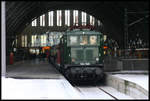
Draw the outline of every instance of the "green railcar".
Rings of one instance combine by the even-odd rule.
[[[74,28],[76,29],[68,30],[67,30],[60,40],[59,48],[56,48],[59,50],[60,54],[59,70],[61,70],[66,77],[72,80],[99,80],[103,78],[103,69],[104,65],[103,63],[104,61],[103,56],[104,58],[103,46],[104,42],[103,41],[103,34],[100,32],[93,30],[92,30],[89,28]]]

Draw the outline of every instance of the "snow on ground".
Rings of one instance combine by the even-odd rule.
[[[78,88],[77,90],[75,86],[74,88],[66,79],[20,79],[6,78],[2,77],[2,99],[114,99],[96,87],[76,87]],[[125,97],[125,95],[123,94],[118,93],[118,91],[111,90],[109,86],[109,91],[115,93],[115,96],[121,96],[118,98],[123,98],[132,99],[129,97]],[[106,87],[101,87],[104,88]]]
[[[149,91],[149,75],[137,74],[114,74],[116,75],[112,75],[126,80],[127,80],[135,83],[139,85],[145,89]]]
[[[2,77],[2,99],[76,99],[80,98],[77,91],[70,85],[70,83],[64,79],[31,79],[18,79],[6,78]]]
[[[112,101],[113,98],[107,94],[96,87],[78,87],[79,91],[80,89],[82,99],[111,99]]]
[[[102,89],[113,95],[115,97],[121,100],[126,99],[131,99],[129,100],[133,99],[135,99],[131,97],[127,95],[126,95],[123,93],[119,92],[114,88],[108,86],[104,86],[100,88]]]

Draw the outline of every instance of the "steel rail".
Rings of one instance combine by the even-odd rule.
[[[116,97],[106,91],[99,87],[96,87],[101,90],[116,100],[118,100]]]

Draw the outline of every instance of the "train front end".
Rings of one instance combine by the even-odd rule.
[[[103,37],[102,33],[94,31],[87,29],[81,30],[77,29],[72,31],[71,31],[67,33],[67,46],[68,52],[67,54],[69,55],[68,64],[66,64],[65,63],[64,68],[66,68],[65,74],[70,78],[73,80],[89,80],[93,81],[94,80],[98,80],[102,78],[103,76],[103,41]]]

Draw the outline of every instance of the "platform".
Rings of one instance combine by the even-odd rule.
[[[115,73],[107,73],[106,84],[114,88],[120,92],[121,92],[130,96],[136,99],[148,99],[149,93],[149,74],[141,74],[146,72],[142,71],[140,72],[139,70],[138,72],[136,71],[135,70],[135,75],[133,71],[131,72],[127,71],[129,72],[125,71],[126,73],[126,75],[123,71],[117,74],[117,72]]]
[[[60,74],[59,71],[46,60],[44,59],[37,59],[33,60],[28,60],[17,62],[12,65],[8,65],[6,68],[6,77],[10,77],[22,79],[48,79],[52,78],[57,79],[64,78],[63,75]]]
[[[148,75],[144,74],[146,75],[142,74],[116,74],[113,76],[115,76],[122,79],[127,80],[131,82],[133,82],[138,85],[142,87],[146,90],[149,91],[149,79]]]
[[[2,99],[73,99],[77,98],[76,99],[80,98],[79,94],[73,88],[70,84],[69,82],[64,79],[22,79],[4,78],[3,76],[2,81]]]
[[[36,59],[37,60],[33,60],[21,61],[16,63],[12,65],[7,66],[7,70],[6,77],[2,77],[2,99],[115,99],[110,96],[102,91],[97,87],[93,86],[89,87],[75,87],[70,84],[69,81],[66,80],[61,73],[59,73],[55,67],[48,63],[48,62],[49,61]],[[104,86],[105,87],[100,87],[107,90],[111,93],[114,92],[114,96],[119,97],[119,99],[133,99],[133,98],[124,94],[119,92],[113,88],[112,87]],[[80,91],[76,89],[76,88],[80,89]]]
[[[145,89],[145,90],[149,91],[149,72],[147,71],[141,71],[137,70],[135,71],[121,71],[111,72],[108,74],[112,74],[112,75],[125,80],[135,83],[139,85]]]
[[[113,99],[113,98],[98,89],[100,88],[94,86],[90,87],[73,87],[57,69],[53,66],[46,60],[42,60],[37,59],[35,60],[20,61],[12,65],[7,66],[7,69],[6,78],[2,77],[2,98],[5,99]],[[112,94],[119,99],[148,99],[148,91],[149,93],[148,86],[148,77],[149,73],[144,71],[119,71],[117,72],[111,72],[107,73],[106,84],[105,86],[101,86],[101,88],[107,91]]]
[[[108,86],[96,86],[98,87],[92,86],[80,86],[76,87],[71,85],[66,79],[22,79],[6,78],[2,77],[2,99],[23,99],[44,99],[51,99],[49,100],[55,99],[53,100],[60,99],[79,99],[83,100],[84,99],[91,99],[104,100],[109,99],[111,100],[115,99],[113,98],[112,97],[101,90],[98,88],[100,87],[105,90],[112,94],[114,96],[119,99],[133,99],[133,98],[124,94],[119,92],[113,88]]]

